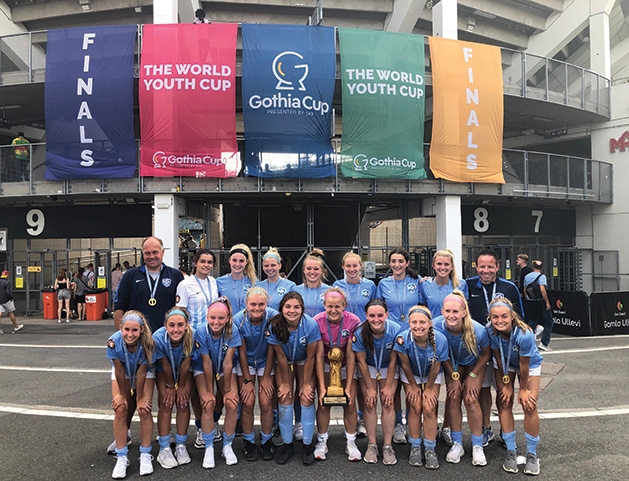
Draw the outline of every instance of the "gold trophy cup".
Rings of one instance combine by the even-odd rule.
[[[330,366],[329,381],[329,385],[326,390],[326,394],[323,398],[323,405],[328,406],[344,406],[348,404],[348,400],[342,385],[341,372],[341,367],[344,355],[343,351],[337,347],[333,347],[328,353],[328,357]]]

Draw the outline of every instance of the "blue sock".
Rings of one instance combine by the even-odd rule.
[[[424,438],[424,446],[426,450],[435,450],[436,446],[436,439],[434,440],[429,440]]]
[[[197,429],[201,429],[201,420],[195,420],[195,425]]]
[[[118,457],[128,456],[128,446],[125,445],[123,448],[115,448],[117,458]]]
[[[357,416],[358,420],[363,420],[363,411],[359,409],[357,409]]]
[[[535,455],[536,455],[536,449],[540,439],[539,436],[535,437],[534,437],[528,433],[525,432],[525,437],[527,448],[527,453],[531,453]]]
[[[289,444],[293,442],[293,405],[286,406],[280,405],[278,407],[279,422],[280,432],[281,432],[284,444]]]
[[[402,424],[403,420],[402,415],[402,411],[401,409],[395,411],[395,425]]]
[[[265,444],[272,438],[272,434],[271,433],[267,434],[261,431],[260,436],[261,434],[261,444]]]
[[[507,433],[505,432],[502,433],[502,438],[506,445],[508,451],[516,451],[516,433],[515,431]]]
[[[482,448],[483,437],[482,435],[478,435],[478,436],[472,434],[471,437],[472,442],[472,446],[481,446]]]
[[[216,424],[219,420],[221,415],[221,412],[218,412],[214,411],[213,415],[214,419],[214,423]]]
[[[421,446],[422,440],[421,436],[420,438],[413,438],[409,436],[409,442],[411,446],[411,448],[420,448]]]
[[[301,405],[302,417],[303,441],[304,444],[308,445],[312,443],[314,432],[316,417],[316,408],[314,404],[308,407]]]
[[[206,449],[209,448],[213,446],[214,438],[214,430],[213,430],[209,432],[211,433],[202,432],[203,441],[204,441]]]
[[[254,434],[253,432],[249,433],[243,433],[243,439],[252,443],[255,443],[255,439]]]
[[[150,454],[151,452],[151,445],[147,446],[140,446],[139,450],[140,454],[146,453]]]
[[[456,431],[458,432],[452,431],[451,432],[451,436],[453,441],[462,445],[462,431]]]
[[[158,442],[160,450],[166,448],[170,446],[170,436],[168,435],[164,436],[158,436]]]
[[[295,422],[296,423],[302,422],[302,407],[300,403],[296,401],[293,405],[294,406]]]
[[[223,447],[225,447],[231,445],[235,437],[235,432],[231,434],[228,434],[224,432],[223,435]]]
[[[182,435],[178,434],[175,434],[175,441],[176,445],[183,444],[185,444],[188,438],[188,435],[186,434]]]

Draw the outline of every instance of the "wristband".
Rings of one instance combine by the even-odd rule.
[[[174,384],[171,384],[165,383],[165,387],[168,389],[174,389]]]
[[[478,378],[477,377],[477,373],[476,375],[475,373],[471,371],[467,374],[474,379]]]
[[[243,381],[243,385],[244,383],[245,385],[250,383],[253,381],[250,379],[244,379]]]

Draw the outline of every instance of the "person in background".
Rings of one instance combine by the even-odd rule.
[[[14,327],[14,333],[20,330],[24,327],[23,324],[18,324],[15,315],[15,307],[11,284],[9,280],[9,271],[4,269],[0,275],[0,319],[5,311],[8,315]],[[2,330],[0,330],[0,334],[4,334]]]
[[[74,293],[75,299],[77,306],[77,317],[79,321],[86,319],[86,304],[85,306],[86,298],[86,293],[89,288],[89,279],[85,273],[85,268],[79,267],[78,272],[74,275],[73,282],[75,291]]]
[[[552,329],[554,324],[551,306],[548,295],[547,278],[542,272],[543,264],[541,260],[534,260],[532,263],[533,270],[524,278],[524,289],[531,284],[539,284],[541,295],[541,299],[530,299],[526,294],[524,302],[525,318],[528,325],[534,330],[536,341],[541,334],[541,342],[538,348],[543,351],[551,351],[549,347]]]
[[[18,182],[22,180],[29,181],[30,148],[30,142],[24,137],[24,133],[20,131],[17,135],[17,137],[12,140],[12,145],[14,146],[13,153],[15,165],[15,178],[11,180],[18,181]]]
[[[524,280],[527,274],[531,273],[532,271],[531,267],[528,265],[529,259],[529,255],[521,253],[516,256],[516,265],[520,268],[519,276],[519,280],[518,287],[522,295],[524,296]]]
[[[195,18],[193,22],[193,24],[210,24],[211,22],[206,18],[206,14],[204,10],[205,9],[200,8],[195,11]]]
[[[111,289],[114,296],[115,298],[115,294],[118,288],[119,283],[123,273],[120,263],[116,263],[114,269],[112,270],[111,277]]]
[[[85,274],[88,278],[89,279],[89,283],[88,284],[90,288],[95,288],[96,286],[95,280],[94,265],[93,263],[88,263],[86,267]]]
[[[66,269],[61,268],[54,283],[54,288],[57,293],[58,307],[58,323],[62,322],[61,318],[62,312],[65,307],[66,317],[66,323],[70,322],[71,309],[70,306],[70,301],[72,293],[72,285],[68,277]]]

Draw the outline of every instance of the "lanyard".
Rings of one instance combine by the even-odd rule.
[[[133,396],[136,387],[137,371],[137,367],[135,364],[132,369],[130,361],[130,355],[126,344],[123,339],[122,345],[125,358],[125,371],[130,381],[130,392]],[[136,353],[135,362],[137,365],[137,361],[140,359],[142,352],[142,347],[138,342],[138,348]]]
[[[376,364],[376,379],[378,382],[381,378],[381,376],[380,372],[381,368],[383,359],[383,354],[386,346],[385,337],[386,339],[387,327],[385,323],[385,328],[382,339],[382,344],[380,352],[377,359],[376,360],[375,351],[375,344],[374,345],[374,360]],[[374,338],[374,344],[375,340]]]
[[[306,308],[306,313],[311,316],[315,316],[317,313],[317,302],[319,297],[319,293],[320,287],[312,288],[305,286],[306,300],[307,301]],[[311,295],[312,290],[315,293],[312,299]]]
[[[422,382],[422,391],[424,388],[424,383],[423,381],[425,377],[425,373],[427,373],[428,367],[428,352],[426,349],[426,360],[424,368],[420,361],[419,352],[419,348],[413,338],[413,334],[409,332],[409,339],[412,344],[414,356],[419,372],[420,381]]]
[[[174,351],[171,342],[167,332],[165,332],[164,335],[166,344],[167,344],[169,352],[169,358],[173,375],[173,382],[176,391],[178,388],[179,371],[180,367],[181,361],[180,359],[178,363],[175,363],[174,355]],[[183,354],[183,349],[182,352]]]
[[[210,298],[208,294],[203,287],[201,283],[199,278],[195,275],[194,277],[199,287],[204,295],[207,302],[208,307],[210,303]],[[211,294],[211,289],[210,285],[209,278],[206,277],[206,281],[208,286],[208,292],[210,292]]]
[[[339,347],[341,346],[341,338],[342,330],[343,318],[341,318],[341,322],[339,323],[337,340],[337,344],[336,347],[332,339],[331,329],[331,325],[329,321],[326,316],[326,318],[328,335],[329,339],[330,348]]]
[[[458,380],[460,376],[458,372],[458,368],[460,360],[461,355],[461,351],[463,343],[463,338],[462,335],[458,347],[458,351],[456,359],[450,343],[448,343],[450,357],[453,369],[452,379]],[[454,373],[458,374],[456,377]]]
[[[241,309],[241,303],[243,290],[244,280],[244,276],[243,278],[239,280],[240,288],[238,291],[236,288],[236,282],[231,274],[230,273],[230,277],[233,291],[237,302],[235,303],[238,311]]]
[[[346,281],[347,288],[349,296],[349,311],[357,315],[359,310],[359,302],[362,280],[361,278],[358,284],[352,284]]]
[[[299,323],[296,330],[294,332],[295,335],[293,340],[292,353],[292,358],[290,362],[291,366],[291,372],[293,369],[293,364],[295,363],[296,351],[299,338],[299,328],[300,328],[303,316],[300,319]]]
[[[394,278],[394,283],[397,301],[400,306],[400,320],[405,322],[406,316],[405,314],[406,310],[406,300],[408,287],[407,284],[407,279],[406,276],[403,280],[404,285],[403,292],[404,290],[403,302],[401,302],[398,285],[398,281],[396,280]]]
[[[219,340],[219,349],[218,362],[216,366],[214,366],[214,360],[212,360],[215,373],[216,381],[220,380],[220,375],[223,357],[224,329]],[[210,338],[212,343],[214,342],[214,338],[209,329],[209,326],[206,322],[206,330],[207,334]]]
[[[481,282],[481,288],[483,292],[486,304],[487,312],[488,315],[489,313],[490,305],[491,301],[495,298],[497,282],[495,281],[494,280],[491,299],[488,299],[487,292],[483,284]]]
[[[155,299],[157,289],[159,284],[159,281],[161,277],[161,273],[162,269],[160,267],[160,271],[158,275],[158,276],[153,285],[151,285],[152,279],[152,277],[149,272],[147,268],[146,273],[147,282],[150,294],[149,305],[153,306],[156,302],[156,297]]]
[[[508,345],[508,351],[505,359],[503,344],[503,339],[500,335],[500,342],[499,346],[502,364],[503,364],[503,382],[507,385],[510,381],[508,374],[510,361],[512,350],[512,345],[514,336],[513,336],[515,329],[510,333]]]

